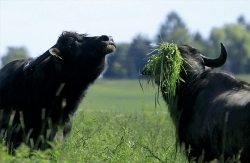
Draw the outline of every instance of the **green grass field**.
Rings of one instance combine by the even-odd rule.
[[[96,81],[96,83],[90,87],[85,98],[83,104],[82,102],[81,108],[87,109],[90,108],[96,110],[122,111],[123,112],[139,111],[148,107],[152,107],[155,108],[155,95],[156,91],[149,85],[148,85],[146,81],[141,81],[143,89],[141,88],[139,80],[101,80],[101,79]],[[152,111],[154,110],[149,109]]]
[[[173,126],[164,103],[160,97],[159,104],[155,106],[155,95],[156,91],[151,86],[147,85],[146,81],[142,81],[144,90],[143,91],[138,80],[98,80],[89,90],[86,97],[76,115],[74,121],[74,131],[69,139],[74,139],[74,133],[83,132],[78,137],[82,137],[86,140],[84,146],[79,147],[79,149],[83,149],[82,157],[84,157],[84,162],[165,162],[185,162],[183,155],[175,152],[175,134]],[[75,125],[80,122],[82,125]]]
[[[46,162],[65,163],[79,163],[83,162],[90,163],[128,163],[166,163],[183,163],[187,162],[183,154],[175,148],[175,131],[165,105],[160,96],[159,101],[160,106],[155,104],[155,96],[156,90],[146,83],[146,81],[142,81],[144,90],[141,89],[139,80],[106,80],[98,79],[95,84],[90,87],[87,94],[73,119],[73,130],[70,135],[65,141],[57,140],[51,144],[55,147],[46,151],[35,151],[31,157],[29,157],[29,148],[23,145],[18,149],[15,156],[7,155],[5,146],[0,146],[0,162],[8,163],[31,162],[48,163]],[[240,78],[249,81],[249,77],[245,76],[240,76]]]

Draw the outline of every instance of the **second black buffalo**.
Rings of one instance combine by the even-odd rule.
[[[250,84],[240,80],[230,73],[214,69],[220,67],[226,62],[227,56],[227,52],[223,44],[221,44],[221,53],[218,58],[212,59],[203,56],[199,50],[189,45],[181,45],[177,47],[185,61],[180,75],[183,80],[176,84],[176,95],[173,103],[169,103],[168,99],[163,90],[162,94],[163,98],[167,103],[170,111],[171,117],[175,123],[178,138],[177,141],[185,151],[190,162],[194,161],[199,162],[208,162],[215,159],[220,160],[220,162],[234,161],[239,160],[243,163],[248,163],[250,159]],[[144,69],[143,74],[147,76],[149,70]]]
[[[93,83],[104,70],[106,66],[105,56],[110,53],[114,52],[116,47],[111,36],[104,35],[96,37],[89,37],[85,34],[80,34],[73,32],[64,31],[59,37],[55,45],[49,49],[43,54],[35,59],[20,59],[12,61],[3,67],[0,71],[0,135],[6,137],[7,142],[10,146],[16,148],[22,141],[35,149],[44,147],[45,140],[53,140],[57,131],[57,126],[63,126],[63,135],[66,136],[71,130],[71,125],[70,117],[74,114],[77,109],[79,104],[84,96],[88,87]]]

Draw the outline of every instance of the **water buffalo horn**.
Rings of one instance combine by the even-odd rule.
[[[37,65],[50,56],[51,56],[51,54],[49,50],[51,49],[51,48],[48,50],[43,54],[39,56],[32,61],[27,64],[23,69],[24,72],[25,70],[25,72],[29,70],[30,70]],[[51,47],[53,48],[56,46]]]
[[[204,65],[210,67],[214,68],[222,66],[226,61],[227,57],[227,52],[225,47],[221,42],[221,53],[219,57],[215,59],[208,58],[204,56],[202,56],[202,57],[204,61]]]

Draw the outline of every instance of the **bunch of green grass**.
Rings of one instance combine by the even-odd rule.
[[[162,43],[157,44],[156,49],[151,52],[156,52],[156,54],[151,55],[146,65],[145,66],[144,73],[154,78],[153,80],[154,80],[158,87],[158,92],[157,97],[158,99],[159,90],[161,90],[164,95],[167,99],[168,104],[172,103],[174,98],[176,94],[176,85],[182,80],[180,76],[180,72],[183,68],[182,65],[184,61],[178,49],[177,45],[173,43],[164,42]],[[148,79],[152,80],[152,78]]]

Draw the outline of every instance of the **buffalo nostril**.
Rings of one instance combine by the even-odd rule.
[[[105,35],[102,35],[101,37],[102,41],[109,41],[110,40],[109,36]]]

